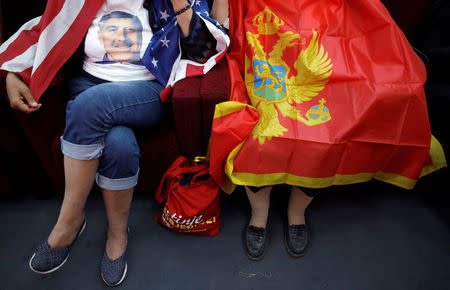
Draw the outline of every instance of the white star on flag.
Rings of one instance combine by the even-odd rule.
[[[167,20],[169,17],[169,13],[168,15],[167,10],[163,10],[165,11],[160,11],[161,15],[161,19],[164,19],[164,21],[168,21]]]
[[[164,39],[160,40],[162,42],[162,46],[170,47],[169,46],[170,39],[169,41],[165,35]]]
[[[153,56],[152,64],[153,64],[155,68],[159,66],[156,64],[158,64],[158,60],[156,60]]]
[[[197,0],[196,3],[196,5],[200,6],[201,5],[201,1],[199,0]]]

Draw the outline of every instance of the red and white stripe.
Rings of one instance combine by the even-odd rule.
[[[29,84],[31,92],[34,98],[38,101],[42,94],[49,85],[55,75],[80,44],[90,24],[105,0],[49,0],[45,11],[42,17],[38,17],[31,20],[22,26],[13,36],[0,46],[0,68],[3,72],[8,71],[15,72],[21,75],[22,79]]]
[[[18,73],[29,86],[33,96],[37,101],[47,88],[58,71],[75,51],[81,42],[92,21],[105,0],[48,0],[46,9],[42,17],[34,18],[25,24],[10,38],[0,46],[0,71],[3,75],[8,71]],[[208,59],[206,63],[201,64],[181,58],[181,54],[172,68],[171,74],[166,88],[161,94],[161,99],[166,100],[170,94],[171,90],[176,82],[187,77],[202,75],[206,74],[225,54],[230,42],[229,38],[217,27],[209,21],[205,21],[207,27],[217,41],[216,49],[217,53]]]

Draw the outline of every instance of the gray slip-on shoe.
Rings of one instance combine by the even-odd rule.
[[[101,265],[101,274],[102,278],[106,285],[111,286],[116,286],[122,283],[126,276],[127,272],[127,266],[126,251],[118,258],[114,260],[111,260],[105,250],[102,260]]]
[[[64,265],[68,258],[71,248],[77,239],[84,230],[86,225],[86,220],[84,220],[75,238],[70,245],[64,247],[56,248],[51,248],[47,240],[41,243],[33,254],[29,261],[29,266],[31,270],[39,274],[48,274],[53,272],[57,270]]]

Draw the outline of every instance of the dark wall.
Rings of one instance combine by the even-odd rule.
[[[45,9],[46,1],[38,0],[20,0],[22,1],[14,0],[3,0],[1,2],[1,9],[3,13],[3,22],[5,39],[12,35],[23,24],[34,17],[42,15],[42,14]]]
[[[381,0],[390,13],[392,17],[403,31],[411,43],[415,43],[418,36],[418,32],[420,29],[423,22],[427,16],[433,4],[437,0]]]

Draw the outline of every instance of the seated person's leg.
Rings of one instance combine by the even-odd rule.
[[[115,126],[107,134],[96,180],[102,190],[108,221],[108,226],[107,239],[104,256],[102,260],[102,265],[101,272],[103,280],[109,285],[115,285],[125,278],[127,265],[126,251],[128,235],[127,232],[128,219],[134,188],[137,183],[139,170],[139,149],[134,132],[129,127],[121,126]]]
[[[124,190],[132,188],[137,184],[139,168],[139,147],[134,133],[132,129],[125,126],[116,126],[111,128],[106,136],[102,155],[100,159],[100,163],[97,176],[96,177],[96,181],[100,188],[110,190]]]
[[[159,94],[163,86],[157,82],[138,81],[134,82],[103,83],[99,84],[94,83],[70,101],[67,106],[66,123],[66,128],[61,141],[64,157],[66,181],[65,195],[58,222],[54,228],[48,240],[48,244],[52,248],[58,248],[60,253],[62,246],[66,248],[61,258],[50,262],[45,256],[51,255],[46,248],[47,241],[43,242],[43,246],[38,249],[30,262],[30,266],[35,272],[43,273],[56,270],[66,261],[71,245],[76,236],[84,217],[83,212],[84,204],[91,189],[98,166],[98,161],[103,152],[105,144],[105,138],[111,128],[117,125],[126,125],[139,128],[157,126],[166,114],[166,110],[159,98]]]
[[[270,204],[270,193],[272,189],[272,186],[258,187],[250,187],[246,186],[245,189],[251,206],[252,212],[251,219],[248,225],[257,226],[255,227],[265,228],[267,223],[268,215]]]
[[[320,189],[304,188],[300,188],[296,186],[292,186],[288,207],[288,223],[285,232],[285,244],[289,254],[294,257],[302,257],[304,254],[308,246],[310,238],[310,233],[309,228],[305,221],[305,210],[313,199],[316,196],[320,193]]]
[[[163,87],[162,85],[154,81],[133,81],[131,82],[111,82],[99,84],[88,89],[79,94],[76,98],[70,101],[67,106],[67,116],[75,116],[71,118],[66,117],[66,129],[63,137],[62,144],[63,153],[77,159],[91,159],[99,156],[104,146],[104,139],[106,135],[113,126],[123,125],[135,128],[142,128],[158,126],[166,114],[166,106],[162,104],[159,98],[159,94]]]
[[[291,186],[291,192],[288,207],[288,225],[300,225],[305,224],[305,211],[307,207],[313,199],[313,197],[317,196],[320,191],[319,189],[304,188],[300,188],[296,186]]]
[[[250,221],[244,232],[244,248],[248,257],[253,260],[259,260],[263,258],[265,252],[266,238],[266,227],[270,203],[270,193],[272,189],[272,186],[260,187],[250,187],[246,186],[245,188],[251,207],[252,212]]]

